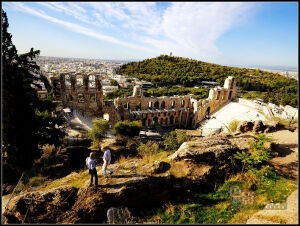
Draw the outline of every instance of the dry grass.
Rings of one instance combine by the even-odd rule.
[[[234,120],[230,122],[228,126],[231,132],[235,132],[238,126],[238,124],[241,122],[238,120]]]
[[[178,161],[180,162],[176,162],[172,163],[170,170],[170,174],[177,178],[185,177],[189,175],[190,173],[190,169],[186,167],[187,164],[183,161]]]
[[[255,217],[255,218],[267,220],[272,222],[282,224],[286,224],[287,222],[285,218],[280,216],[274,215],[270,216],[258,214],[257,214],[253,216]]]
[[[285,119],[277,117],[269,117],[267,118],[269,121],[278,122],[286,127],[290,126],[291,125],[296,123],[296,124],[298,123],[298,119],[292,119],[294,120],[289,119]]]
[[[43,188],[43,190],[47,190],[58,187],[64,185],[68,185],[78,188],[84,187],[85,184],[88,179],[89,181],[90,176],[88,172],[88,170],[83,170],[78,173],[74,172],[65,177],[55,180],[50,183]],[[99,169],[97,169],[97,172],[100,172]],[[99,183],[99,178],[98,181]]]

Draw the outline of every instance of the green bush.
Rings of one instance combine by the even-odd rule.
[[[185,133],[181,131],[175,130],[176,131],[171,131],[164,139],[164,145],[166,150],[177,150],[180,146],[180,145],[188,140],[189,140],[189,136],[185,134]]]
[[[109,128],[109,125],[107,120],[103,119],[93,119],[93,126],[91,130],[87,133],[88,137],[92,139],[92,146],[95,147],[99,147],[99,142],[104,138],[105,138],[107,132]]]
[[[239,120],[234,120],[230,122],[228,126],[230,131],[233,132],[235,132],[237,128],[237,127],[240,122]]]
[[[141,142],[137,148],[137,150],[140,155],[151,154],[157,154],[159,151],[159,146],[156,142],[150,141],[149,141],[145,144]]]
[[[142,123],[139,121],[130,121],[126,120],[124,121],[120,121],[115,124],[113,128],[113,133],[117,135],[127,136],[129,137],[133,137],[139,135],[139,133],[142,127]]]
[[[257,134],[256,136],[255,134],[256,141],[252,142],[249,142],[250,147],[250,151],[244,151],[238,152],[232,156],[242,162],[242,171],[244,171],[244,169],[248,170],[259,165],[261,163],[268,161],[272,156],[271,149],[267,148],[265,145],[266,142],[268,142],[272,141],[272,139],[264,134]]]

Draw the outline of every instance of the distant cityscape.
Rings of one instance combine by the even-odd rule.
[[[63,57],[59,57],[39,56],[37,62],[41,68],[41,70],[46,76],[50,76],[57,75],[61,73],[72,72],[80,72],[91,73],[89,72],[100,73],[104,79],[116,79],[115,71],[124,64],[134,61],[139,61],[137,60],[121,60],[99,59],[71,58]],[[252,65],[248,67],[239,65],[234,66],[237,67],[242,67],[252,69],[260,69],[260,70],[279,74],[287,77],[296,79],[298,81],[298,67],[278,66],[264,66]],[[121,79],[117,79],[122,83],[126,83],[125,78]]]

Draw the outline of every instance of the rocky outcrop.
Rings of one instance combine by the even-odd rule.
[[[148,172],[152,174],[164,173],[165,172],[170,168],[170,164],[166,162],[162,161],[154,161],[154,163],[145,165],[144,167],[143,165],[143,170],[145,170],[145,172]]]
[[[252,131],[255,133],[257,133],[264,132],[265,128],[266,128],[262,121],[260,120],[258,120],[254,122],[253,129]]]
[[[88,182],[78,189],[69,186],[61,187],[47,191],[41,192],[31,192],[19,195],[10,202],[8,208],[4,213],[5,223],[22,223],[25,217],[25,222],[34,223],[107,223],[107,210],[111,207],[122,207],[126,206],[131,212],[142,207],[158,205],[168,200],[184,200],[188,195],[190,191],[204,192],[208,192],[213,190],[217,184],[221,183],[231,175],[236,170],[232,164],[230,159],[235,152],[239,150],[238,146],[234,143],[239,143],[238,139],[230,136],[226,138],[219,136],[215,137],[204,137],[198,138],[193,141],[183,143],[179,149],[173,155],[169,156],[170,160],[170,164],[162,161],[157,161],[145,168],[152,172],[150,176],[140,171],[136,174],[138,169],[142,169],[138,160],[126,162],[128,165],[133,166],[134,170],[130,170],[126,173],[118,169],[118,164],[110,165],[110,169],[113,168],[116,172],[105,180],[99,175],[99,185],[97,189],[93,187],[88,187]],[[247,138],[245,136],[239,140],[245,139],[245,143]]]
[[[244,121],[239,124],[237,128],[237,133],[245,133],[249,132],[256,133],[267,133],[274,132],[280,129],[284,128],[284,127],[281,123],[277,122],[270,122],[264,123],[260,120],[256,120],[258,121]]]
[[[63,186],[43,192],[41,191],[25,193],[15,197],[8,203],[7,208],[3,215],[6,223],[29,223],[56,223],[59,216],[64,212],[71,209],[75,201],[77,190],[76,188],[69,186]]]
[[[254,124],[252,121],[244,121],[240,123],[237,127],[237,132],[243,133],[250,132],[252,131]]]
[[[184,160],[193,162],[198,163],[202,162],[200,163],[214,164],[223,162],[228,159],[228,157],[232,156],[238,149],[237,147],[232,145],[229,140],[219,136],[217,137],[206,137],[200,138],[194,141],[184,142],[176,152],[172,155],[168,157],[171,161],[177,161]]]

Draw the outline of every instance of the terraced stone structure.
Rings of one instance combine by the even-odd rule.
[[[107,119],[113,124],[121,120],[140,120],[145,127],[156,125],[165,126],[174,126],[183,128],[192,127],[196,127],[198,123],[204,119],[206,115],[213,113],[227,103],[236,98],[236,82],[235,78],[231,76],[226,79],[223,87],[220,86],[210,89],[209,95],[208,99],[196,100],[190,96],[174,96],[168,97],[164,96],[160,97],[143,97],[142,86],[136,85],[134,88],[133,95],[129,97],[119,98],[115,99],[114,102],[104,102],[100,75],[96,74],[62,73],[60,76],[59,82],[55,82],[56,86],[60,85],[60,94],[57,95],[62,102],[63,106],[79,110],[92,117],[103,117]]]

